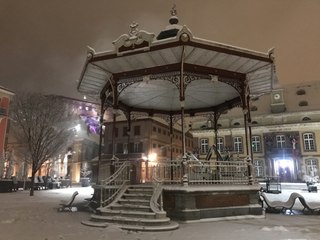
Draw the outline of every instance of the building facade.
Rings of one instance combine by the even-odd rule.
[[[198,145],[200,157],[204,158],[211,144],[216,144],[218,149],[223,155],[244,156],[252,154],[255,168],[255,174],[257,178],[264,178],[268,176],[275,176],[286,182],[314,181],[318,181],[319,177],[319,173],[320,151],[319,146],[320,142],[320,105],[317,98],[320,88],[320,82],[310,82],[312,83],[294,84],[274,89],[270,94],[262,96],[259,98],[252,99],[250,107],[251,111],[251,118],[252,145],[248,154],[245,149],[243,122],[240,109],[235,109],[229,113],[227,118],[223,113],[218,121],[217,140],[215,137],[215,133],[208,120],[196,121],[192,124],[192,133]]]
[[[14,92],[0,86],[0,178],[5,177],[7,177],[9,173],[11,167],[8,160],[9,156],[7,153],[8,152],[6,148],[7,136],[9,119],[8,118],[9,109],[11,98],[15,95]]]
[[[105,123],[104,142],[104,147],[101,161],[102,165],[100,173],[103,176],[110,176],[108,164],[110,159],[117,160],[128,160],[132,162],[133,173],[132,180],[134,182],[143,182],[147,176],[145,176],[146,169],[155,162],[173,159],[182,159],[183,154],[182,147],[182,135],[180,130],[174,128],[171,134],[168,124],[162,123],[160,119],[145,118],[132,121],[131,126],[131,130],[128,130],[128,125],[127,121],[121,120],[115,122],[114,126],[112,122]],[[193,137],[190,133],[186,133],[186,150],[190,152],[194,149]]]
[[[67,179],[74,183],[80,182],[81,177],[92,177],[91,160],[98,156],[99,144],[99,130],[100,132],[99,115],[100,108],[98,105],[85,101],[63,97],[60,98],[67,104],[66,114],[68,117],[67,122],[61,123],[67,126],[69,130],[73,132],[71,139],[67,142],[65,147],[61,152],[51,159],[47,160],[41,167],[37,173],[37,176],[49,176],[56,179]],[[10,166],[10,170],[6,177],[15,176],[19,181],[24,180],[31,176],[31,161],[28,157],[28,152],[24,143],[17,141],[15,135],[10,131],[6,144],[6,148],[9,156],[8,161]]]

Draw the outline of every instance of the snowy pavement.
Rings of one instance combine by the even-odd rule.
[[[90,197],[93,191],[91,187],[84,188],[72,188],[52,190],[45,190],[35,191],[35,196],[29,197],[29,192],[23,191],[0,194],[0,239],[7,240],[99,240],[111,239],[116,240],[163,240],[167,239],[182,240],[208,240],[213,239],[244,240],[263,239],[274,240],[311,240],[320,239],[320,215],[304,215],[300,214],[294,215],[272,214],[267,213],[264,218],[252,219],[245,219],[222,221],[207,221],[191,223],[180,223],[180,227],[178,230],[166,232],[131,232],[122,230],[115,226],[110,225],[106,228],[98,228],[88,227],[81,224],[81,220],[86,220],[90,218],[90,213],[85,211],[69,212],[57,212],[60,200],[68,200],[74,191],[80,192],[75,201],[77,205],[85,202],[84,199]],[[303,189],[291,190],[283,190],[281,194],[268,194],[269,199],[280,200],[278,199],[286,200],[293,191],[299,192],[309,201],[315,200],[320,201],[320,193],[310,193]],[[301,209],[299,203],[295,205],[295,209]]]

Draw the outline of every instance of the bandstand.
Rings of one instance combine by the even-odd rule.
[[[101,125],[103,121],[103,113],[108,107],[112,107],[114,112],[113,129],[117,124],[116,113],[120,111],[124,114],[130,132],[132,119],[141,118],[160,118],[166,122],[171,133],[175,123],[179,123],[181,135],[182,158],[156,162],[148,168],[152,173],[149,179],[153,184],[153,193],[150,203],[152,209],[158,208],[158,212],[165,212],[171,218],[185,221],[219,217],[246,216],[262,216],[262,209],[258,202],[257,194],[260,187],[255,181],[252,169],[251,132],[250,99],[271,92],[275,76],[275,66],[272,50],[266,53],[259,52],[198,38],[185,26],[179,25],[175,9],[171,10],[170,25],[157,35],[138,29],[138,23],[131,23],[129,34],[123,34],[113,42],[115,49],[110,51],[96,52],[90,47],[77,90],[83,94],[100,96],[102,108]],[[218,151],[213,151],[213,159],[199,159],[186,149],[186,138],[187,124],[188,119],[206,118],[212,121],[217,140],[219,116],[236,107],[240,107],[243,111],[245,127],[245,159],[222,159]],[[114,151],[114,147],[111,155],[105,155],[102,148],[97,162],[99,178],[97,185],[93,186],[101,209],[112,204],[130,183],[130,164],[129,158],[119,160]]]

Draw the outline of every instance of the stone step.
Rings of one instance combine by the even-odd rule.
[[[117,203],[122,205],[125,204],[137,205],[150,206],[150,200],[140,199],[122,199],[122,198],[118,200]]]
[[[138,184],[136,185],[129,185],[129,188],[145,188],[143,189],[148,188],[153,188],[153,185],[151,184]]]
[[[143,199],[150,200],[152,196],[152,194],[140,193],[126,193],[124,194],[123,194],[122,198],[127,199]]]
[[[126,192],[126,193],[133,194],[148,194],[152,195],[153,193],[153,188],[149,189],[150,188],[143,188],[139,189],[133,188],[128,188]]]
[[[166,217],[165,218],[153,219],[137,218],[133,217],[119,216],[107,216],[92,214],[90,220],[92,221],[101,222],[105,222],[121,224],[130,225],[149,226],[153,226],[157,225],[158,226],[162,225],[166,225],[170,223],[170,218]]]
[[[150,206],[143,205],[127,204],[112,204],[110,207],[110,209],[115,210],[120,210],[135,211],[152,212],[151,208],[150,207]]]
[[[104,228],[108,226],[109,225],[105,222],[99,222],[88,220],[84,220],[80,222],[83,223],[81,224],[92,227],[97,227]]]
[[[179,228],[179,224],[177,222],[171,221],[170,220],[169,224],[164,225],[146,226],[128,225],[120,225],[120,228],[124,230],[135,231],[153,231],[151,232],[160,231],[170,231],[175,230]]]
[[[114,210],[107,208],[100,210],[100,214],[103,216],[121,216],[139,218],[153,219],[157,218],[157,214],[153,212],[138,211],[122,210]]]
[[[147,226],[135,225],[119,225],[120,228],[124,230],[135,231],[170,231],[175,230],[179,228],[179,224],[176,222],[170,221],[168,224],[164,225]],[[108,224],[104,222],[99,222],[88,220],[80,222],[84,225],[92,227],[102,227],[104,228],[108,226]]]

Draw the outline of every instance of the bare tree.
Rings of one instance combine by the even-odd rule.
[[[70,116],[67,110],[67,105],[63,98],[50,95],[48,96],[37,93],[24,93],[22,94],[17,94],[12,104],[11,116],[13,120],[14,129],[17,136],[19,136],[19,142],[25,143],[32,162],[32,172],[31,181],[30,196],[34,196],[34,179],[37,172],[47,160],[51,159],[65,149],[73,135],[70,124]]]

